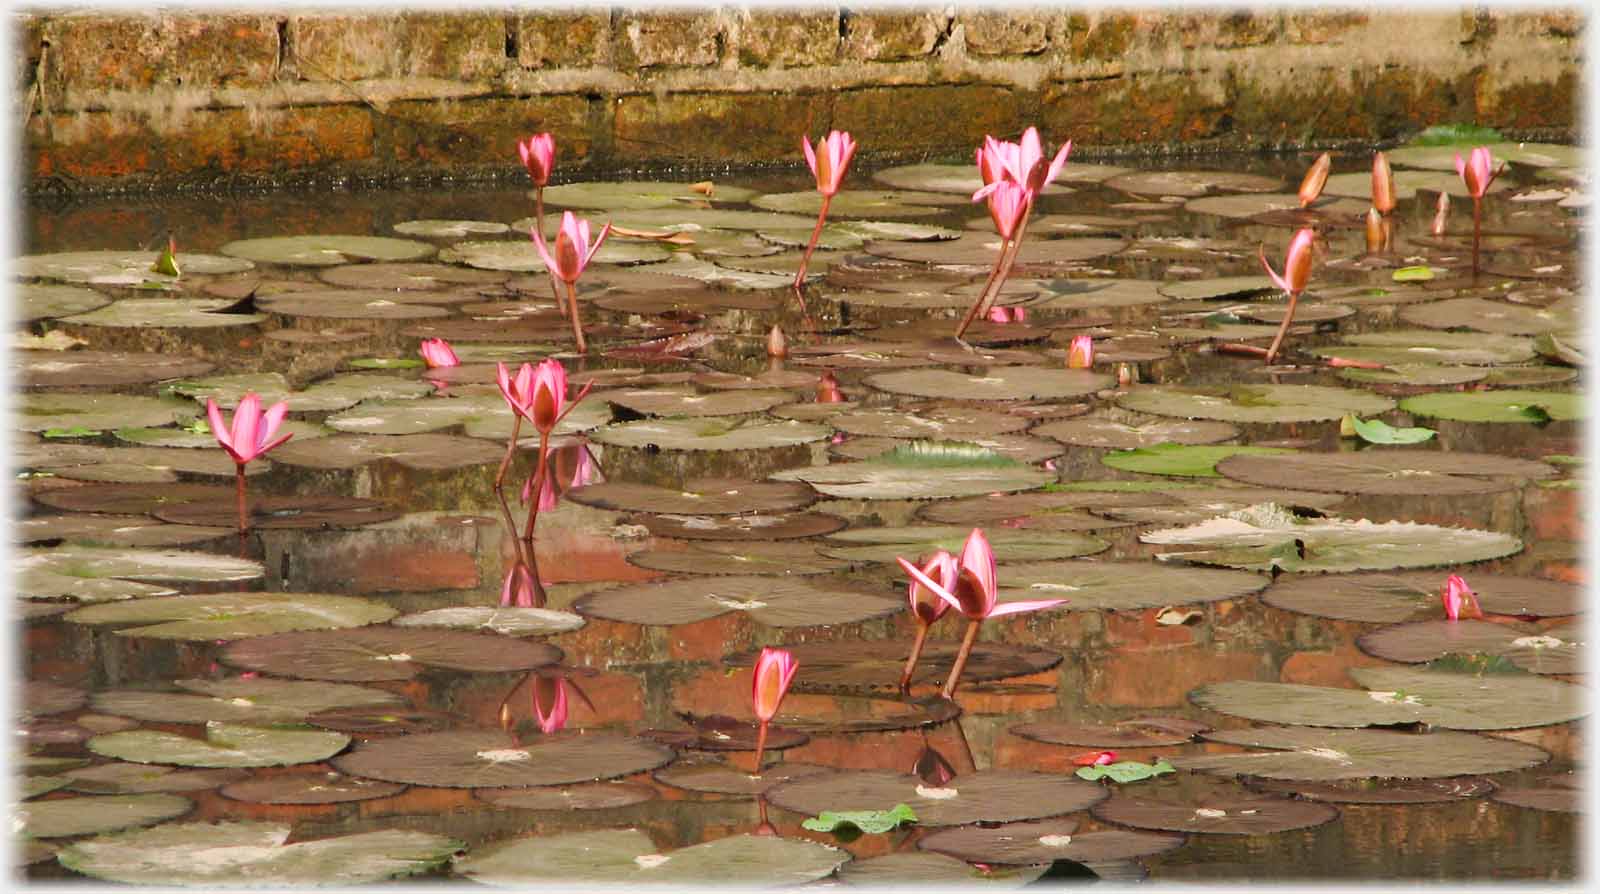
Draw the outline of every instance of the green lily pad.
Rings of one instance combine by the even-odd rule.
[[[1166,446],[1210,444],[1237,437],[1240,432],[1237,427],[1227,423],[1212,421],[1179,421],[1162,418],[1129,423],[1101,416],[1085,416],[1034,426],[1029,434],[1049,437],[1072,446],[1126,450]]]
[[[1418,427],[1398,428],[1391,426],[1379,419],[1363,420],[1349,415],[1350,425],[1361,439],[1369,443],[1391,445],[1420,443],[1431,439],[1438,433],[1434,430]]]
[[[1533,307],[1473,297],[1466,297],[1409,306],[1400,311],[1400,319],[1409,324],[1438,329],[1470,329],[1478,331],[1514,335],[1535,335],[1570,331],[1576,327],[1576,305],[1570,301],[1561,301],[1544,307]]]
[[[180,329],[255,325],[267,319],[266,314],[221,312],[237,303],[226,299],[189,299],[164,298],[160,299],[123,299],[86,313],[62,318],[61,322],[99,327],[143,329],[165,328]]]
[[[1466,366],[1442,366],[1423,363],[1397,363],[1382,369],[1344,368],[1339,370],[1339,377],[1346,381],[1361,384],[1393,385],[1420,388],[1442,387],[1481,381],[1491,381],[1495,371]],[[1548,384],[1550,381],[1534,381],[1526,384]],[[1565,381],[1558,377],[1555,381]]]
[[[474,269],[519,272],[542,272],[547,270],[535,243],[527,238],[518,240],[461,242],[441,251],[438,259],[443,262],[465,265]],[[672,253],[660,245],[608,238],[594,256],[593,263],[615,265],[653,264],[668,260]]]
[[[727,451],[790,447],[822,440],[832,433],[826,426],[790,420],[778,421],[761,421],[754,416],[737,419],[669,418],[648,419],[609,424],[591,432],[591,439],[602,444],[636,448],[657,447],[664,450]]]
[[[866,240],[884,240],[918,242],[930,242],[947,241],[959,238],[961,232],[953,229],[925,224],[896,221],[860,220],[840,221],[836,226],[840,231],[856,233]]]
[[[383,400],[365,400],[325,419],[324,424],[335,430],[367,435],[414,435],[463,425],[469,419],[497,416],[508,416],[506,436],[509,436],[511,412],[500,394],[441,398]],[[418,383],[429,389],[427,383]]]
[[[924,163],[882,169],[872,174],[872,179],[896,189],[954,193],[969,196],[984,184],[974,164],[950,164]],[[1064,166],[1056,181],[1045,186],[1044,195],[1055,195],[1069,193],[1070,189],[1059,184],[1066,181],[1096,182],[1127,171],[1128,169],[1102,165],[1084,165],[1075,162]],[[1079,177],[1072,176],[1080,168],[1084,169]]]
[[[1232,479],[1265,487],[1292,487],[1313,480],[1319,488],[1341,493],[1422,496],[1481,494],[1514,489],[1526,481],[1553,477],[1557,470],[1545,463],[1496,455],[1459,452],[1366,450],[1358,452],[1326,453],[1303,453],[1287,456],[1246,456],[1227,459],[1218,464],[1218,472]]]
[[[1176,568],[1148,562],[1088,561],[1054,561],[1007,565],[1000,577],[999,599],[1001,603],[1052,598],[1066,598],[1062,611],[1134,611],[1174,604],[1195,604],[1242,598],[1261,591],[1270,581],[1262,575],[1240,571],[1203,568]]]
[[[573,602],[572,609],[583,616],[655,626],[671,626],[700,622],[732,612],[745,612],[754,623],[778,627],[810,626],[820,624],[843,624],[888,616],[903,609],[903,601],[885,598],[864,590],[779,576],[739,575],[710,578],[693,577],[624,586],[590,593]]]
[[[262,565],[256,561],[191,551],[77,546],[65,546],[52,549],[22,550],[15,564],[17,590],[27,598],[51,598],[64,596],[83,602],[131,599],[146,596],[164,596],[173,592],[167,588],[144,586],[137,582],[217,582],[254,580],[265,574]]]
[[[917,217],[937,215],[950,206],[965,206],[967,201],[959,197],[937,192],[858,190],[846,189],[834,195],[829,204],[829,216],[840,218]],[[763,194],[749,200],[752,206],[766,210],[814,217],[821,210],[822,195],[813,189],[795,192]]]
[[[1412,363],[1484,366],[1524,362],[1535,357],[1534,342],[1526,337],[1484,333],[1454,333],[1423,329],[1410,329],[1345,335],[1344,344],[1309,348],[1308,352],[1317,356],[1375,362],[1390,366]]]
[[[1465,422],[1514,423],[1540,423],[1583,419],[1585,415],[1585,396],[1580,393],[1510,389],[1472,392],[1437,392],[1413,396],[1400,401],[1400,409],[1422,416]]]
[[[505,636],[413,627],[371,626],[352,630],[298,631],[252,638],[229,644],[218,657],[226,665],[299,679],[353,681],[408,680],[434,668],[481,673],[524,671],[559,663],[563,653],[554,646]]]
[[[119,635],[181,640],[201,640],[238,639],[291,631],[333,629],[380,623],[393,617],[399,612],[385,604],[361,598],[335,595],[280,593],[220,593],[153,598],[95,605],[69,613],[64,619],[72,623],[112,627]]]
[[[21,257],[15,260],[11,275],[25,279],[42,279],[116,286],[166,289],[175,287],[177,277],[154,272],[152,268],[159,257],[159,252],[139,251],[97,250],[33,255]],[[185,253],[181,256],[183,268],[191,274],[217,275],[242,272],[255,266],[246,260],[203,253]]]
[[[675,255],[666,263],[658,265],[659,272],[670,276],[688,278],[719,288],[741,290],[772,290],[792,286],[793,274],[757,272],[736,269],[681,253]]]
[[[1174,300],[1204,300],[1223,299],[1240,300],[1281,292],[1271,279],[1262,275],[1247,275],[1215,278],[1163,282],[1158,289],[1161,295]]]
[[[1521,539],[1497,532],[1403,522],[1351,521],[1335,517],[1305,518],[1270,502],[1185,527],[1151,531],[1140,535],[1141,542],[1182,548],[1176,551],[1156,554],[1159,560],[1265,571],[1275,568],[1288,572],[1338,572],[1459,565],[1512,555],[1524,549]]]
[[[341,435],[302,442],[292,440],[272,452],[275,461],[288,465],[322,469],[351,469],[382,461],[389,461],[408,468],[426,470],[442,470],[497,463],[503,456],[505,447],[474,438],[434,433],[409,435]]]
[[[91,392],[23,394],[19,397],[12,418],[12,423],[18,430],[40,432],[51,429],[74,429],[105,430],[128,426],[160,426],[173,423],[193,411],[183,403],[144,396]]]
[[[438,263],[394,263],[349,265],[324,268],[318,272],[318,279],[331,285],[349,289],[381,289],[401,291],[424,291],[450,288],[487,286],[505,282],[510,276],[500,272],[475,270]]]
[[[1209,740],[1272,750],[1218,755],[1185,755],[1173,758],[1178,767],[1187,771],[1305,781],[1323,781],[1374,778],[1422,779],[1506,772],[1532,767],[1549,759],[1548,753],[1529,744],[1458,732],[1436,731],[1425,735],[1369,729],[1256,728],[1208,732],[1204,737]]]
[[[910,805],[899,803],[889,810],[823,811],[816,817],[804,820],[801,824],[803,828],[818,832],[832,832],[844,825],[853,827],[867,834],[883,834],[905,823],[915,823],[917,818]]]
[[[436,250],[433,245],[413,240],[357,235],[301,235],[237,240],[225,244],[218,250],[224,255],[262,263],[322,267],[361,261],[401,262],[421,260],[432,256]],[[192,268],[193,256],[185,256],[185,263]]]
[[[1055,400],[1079,397],[1115,384],[1112,377],[1084,371],[1030,366],[999,366],[990,368],[980,375],[968,375],[944,369],[911,369],[877,374],[866,378],[866,384],[883,391],[925,397],[943,397],[958,395],[965,400]]]
[[[1470,199],[1470,195],[1463,180],[1453,169],[1453,152],[1451,170],[1393,170],[1395,199],[1408,200],[1414,198],[1419,190],[1432,193],[1448,192],[1455,201]],[[1372,192],[1372,181],[1370,171],[1354,171],[1328,176],[1323,188],[1323,194],[1369,200]],[[1506,179],[1496,179],[1489,188],[1489,193],[1498,193],[1510,188]],[[1391,156],[1391,164],[1397,164]]]
[[[1163,759],[1151,764],[1132,761],[1120,761],[1105,765],[1079,767],[1074,774],[1080,778],[1093,781],[1106,778],[1120,784],[1139,781],[1160,775],[1175,772],[1174,766]]]
[[[419,219],[405,221],[395,224],[392,229],[403,235],[430,238],[460,238],[477,235],[499,235],[509,231],[509,226],[503,223],[490,221],[451,219]]]
[[[1103,184],[1110,188],[1140,195],[1193,197],[1215,191],[1226,192],[1271,192],[1283,187],[1281,178],[1224,171],[1200,171],[1136,170],[1104,180]]]
[[[106,387],[137,384],[187,376],[203,375],[215,367],[211,362],[190,357],[164,354],[109,351],[76,350],[68,352],[52,351],[13,351],[11,355],[12,367],[23,384],[29,388],[73,387]]]
[[[1117,404],[1126,409],[1166,416],[1195,419],[1213,419],[1239,423],[1269,423],[1331,421],[1340,419],[1346,413],[1373,415],[1394,408],[1394,401],[1363,391],[1312,385],[1252,385],[1217,387],[1146,386],[1130,390],[1117,397]]]
[[[561,785],[615,778],[651,770],[669,763],[676,754],[670,749],[641,739],[594,733],[544,736],[518,748],[503,731],[483,729],[462,729],[366,739],[331,763],[346,775],[417,785],[459,788],[483,788]]]
[[[32,838],[53,838],[96,834],[130,827],[151,825],[189,812],[195,806],[188,798],[166,793],[142,793],[122,795],[91,796],[31,802],[15,806],[22,834]]]
[[[457,606],[437,609],[401,616],[390,622],[396,627],[439,628],[463,631],[483,631],[510,637],[523,637],[561,633],[580,629],[587,622],[580,616],[569,612],[546,609],[484,606]]]
[[[1145,474],[1215,478],[1222,477],[1215,467],[1219,461],[1237,455],[1267,455],[1293,453],[1290,449],[1233,445],[1190,445],[1171,443],[1163,443],[1152,446],[1110,452],[1101,457],[1102,464],[1114,469]]]
[[[454,861],[455,873],[488,885],[520,888],[557,879],[580,886],[651,885],[703,886],[711,878],[719,884],[749,888],[800,885],[829,876],[850,858],[849,852],[804,840],[746,834],[712,840],[662,854],[646,833],[630,828],[524,838],[496,843]]]
[[[206,427],[202,432],[190,427],[171,428],[131,427],[118,429],[112,433],[118,440],[137,445],[153,447],[195,449],[216,449],[218,444],[208,425],[202,420],[199,424]],[[286,418],[278,430],[278,435],[292,434],[295,441],[324,437],[334,434],[331,430],[319,424]]]
[[[566,495],[571,501],[601,509],[650,513],[710,515],[784,511],[803,508],[815,501],[816,495],[805,485],[751,481],[728,478],[716,479],[689,480],[681,490],[631,482],[605,482],[572,489]]]
[[[969,456],[956,463],[939,464],[937,455],[915,458],[915,452],[903,448],[868,460],[784,470],[771,477],[780,481],[804,481],[823,495],[845,499],[888,500],[930,499],[1030,490],[1041,486],[1054,479],[1053,473],[996,455],[994,460],[981,465],[973,463]]]
[[[16,322],[27,323],[43,319],[53,319],[86,313],[110,303],[112,299],[103,293],[84,287],[41,283],[26,283],[13,286],[14,294],[21,300],[16,312]]]
[[[239,769],[176,770],[170,767],[118,762],[111,762],[68,771],[64,777],[72,790],[94,794],[128,794],[199,791],[209,790],[246,778],[248,774]]]
[[[605,393],[604,400],[644,415],[671,417],[692,417],[738,415],[757,413],[792,400],[794,396],[785,391],[767,390],[733,390],[710,393],[699,393],[689,389],[653,388],[649,389],[616,389]]]
[[[210,721],[206,723],[204,740],[158,730],[133,730],[106,734],[89,739],[85,746],[94,753],[124,761],[185,766],[229,768],[281,766],[321,761],[339,752],[351,743],[350,737],[338,732],[291,728],[267,728]]]
[[[1396,283],[1417,282],[1423,282],[1433,280],[1436,275],[1433,269],[1425,265],[1409,266],[1396,269],[1391,275],[1391,279]]]
[[[57,855],[62,866],[90,877],[120,883],[166,886],[183,885],[201,888],[230,887],[292,887],[366,884],[435,870],[465,846],[461,841],[423,832],[393,829],[289,843],[291,824],[248,821],[240,822],[175,824],[72,843]]]
[[[1106,799],[1107,789],[1063,775],[1011,770],[983,770],[954,777],[944,788],[930,787],[918,776],[883,770],[846,770],[835,773],[801,778],[770,789],[766,798],[771,805],[806,815],[816,815],[835,806],[852,810],[889,810],[903,802],[915,812],[919,826],[932,827],[1017,821],[1071,813]]]
[[[213,721],[251,725],[266,725],[303,722],[309,716],[323,710],[361,706],[393,706],[406,704],[399,696],[378,689],[342,684],[313,683],[287,680],[237,678],[220,680],[190,679],[173,681],[182,692],[146,690],[107,690],[92,694],[91,704],[95,711],[152,722],[201,724]]]
[[[595,209],[610,211],[702,206],[712,204],[737,204],[746,202],[758,194],[755,190],[718,183],[709,195],[690,188],[691,184],[683,182],[641,181],[586,181],[546,187],[543,192],[545,203],[559,207]],[[560,216],[547,214],[547,224],[553,216],[559,225]]]
[[[845,547],[830,545],[819,549],[824,555],[849,561],[889,563],[902,556],[912,560],[940,549],[957,555],[972,528],[960,526],[907,526],[858,528],[831,534],[828,539],[832,543],[862,544]],[[1056,531],[1033,531],[1026,529],[995,529],[987,533],[998,562],[1059,560],[1098,553],[1110,547],[1106,541],[1086,534]]]

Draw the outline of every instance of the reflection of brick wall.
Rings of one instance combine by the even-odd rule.
[[[1203,13],[1025,9],[1016,12],[902,8],[875,12],[822,7],[784,11],[731,8],[677,13],[590,9],[543,13],[286,14],[261,12],[41,13],[19,17],[16,90],[28,110],[24,156],[29,172],[56,185],[139,174],[136,180],[237,175],[349,174],[375,177],[448,171],[458,176],[506,175],[515,169],[514,140],[538,129],[557,134],[563,168],[796,161],[799,133],[851,128],[867,154],[886,159],[967,154],[986,132],[1010,134],[1037,122],[1051,142],[1068,138],[1085,148],[1201,140],[1228,147],[1393,138],[1426,124],[1469,121],[1503,128],[1576,130],[1583,18],[1576,12],[1436,11],[1394,14],[1332,10],[1276,11],[1267,7]]]

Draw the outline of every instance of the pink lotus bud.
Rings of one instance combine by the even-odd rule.
[[[769,332],[766,343],[766,350],[769,358],[779,359],[788,357],[787,338],[779,326],[774,324]]]
[[[1436,212],[1430,228],[1430,234],[1434,236],[1444,236],[1450,205],[1449,193],[1440,192],[1436,205]]]
[[[1382,151],[1375,153],[1372,171],[1372,204],[1382,215],[1388,215],[1396,207],[1396,194],[1393,174],[1385,154]]]
[[[1476,199],[1480,199],[1486,194],[1492,183],[1506,169],[1503,163],[1499,169],[1492,169],[1493,161],[1490,149],[1484,145],[1472,149],[1469,158],[1464,160],[1458,151],[1455,155],[1455,168],[1462,179],[1470,195]]]
[[[1463,617],[1482,619],[1483,614],[1477,602],[1475,594],[1460,575],[1452,574],[1446,580],[1441,589],[1441,596],[1447,618],[1453,621]]]
[[[1311,228],[1302,228],[1295,234],[1286,253],[1285,268],[1284,274],[1280,276],[1265,259],[1264,248],[1260,252],[1261,261],[1272,281],[1282,290],[1292,295],[1299,295],[1307,287],[1311,270],[1314,232]]]
[[[422,341],[419,347],[419,353],[428,368],[454,367],[459,365],[460,361],[450,345],[446,340],[439,338],[429,338]]]
[[[1071,761],[1078,766],[1103,766],[1115,762],[1117,758],[1117,752],[1109,750],[1105,750],[1076,755]]]
[[[540,133],[518,143],[519,154],[535,186],[540,187],[547,185],[552,171],[555,148],[553,136],[548,133]]]
[[[808,165],[815,177],[817,188],[824,196],[830,197],[838,193],[857,146],[848,132],[833,131],[818,141],[815,151],[806,137],[802,135],[802,148]]]
[[[1317,158],[1304,177],[1298,191],[1299,206],[1303,208],[1307,207],[1319,197],[1323,189],[1331,168],[1331,155],[1325,151]]]
[[[1090,369],[1094,363],[1094,351],[1092,338],[1088,335],[1078,335],[1072,339],[1067,354],[1067,368],[1072,369]]]
[[[755,664],[752,685],[752,700],[755,713],[762,722],[769,722],[776,714],[798,670],[798,662],[789,651],[767,647],[763,649]]]

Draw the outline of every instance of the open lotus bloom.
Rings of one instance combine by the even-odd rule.
[[[281,425],[288,410],[287,402],[279,402],[263,413],[260,408],[260,396],[252,392],[244,395],[235,409],[231,427],[224,424],[221,411],[214,399],[207,398],[208,423],[215,439],[233,459],[237,465],[242,466],[289,440],[292,434],[273,440],[273,436]]]
[[[1091,336],[1085,334],[1075,336],[1070,343],[1067,354],[1067,366],[1071,369],[1090,369],[1094,363],[1094,356],[1093,341]]]
[[[926,626],[935,623],[949,610],[950,606],[913,578],[908,585],[908,600],[911,610],[921,625]],[[936,581],[947,591],[955,587],[959,571],[957,560],[945,550],[937,550],[922,566],[923,573]]]
[[[819,140],[815,150],[806,137],[802,134],[802,147],[807,163],[815,178],[818,191],[825,196],[831,197],[839,192],[849,165],[858,146],[849,133],[835,130]]]
[[[1305,208],[1312,204],[1321,194],[1331,168],[1331,155],[1325,151],[1317,158],[1304,177],[1297,193],[1300,207]]]
[[[1283,291],[1296,296],[1303,292],[1309,281],[1313,257],[1314,230],[1304,227],[1295,234],[1286,253],[1284,274],[1279,275],[1266,260],[1263,247],[1260,251],[1261,261],[1270,279]]]
[[[534,366],[529,363],[523,363],[515,375],[510,374],[504,362],[497,362],[497,384],[501,393],[514,412],[531,419],[533,397]]]
[[[995,188],[996,182],[1009,181],[1025,188],[1028,192],[1030,201],[1048,184],[1054,181],[1064,166],[1073,146],[1069,139],[1046,166],[1041,140],[1037,129],[1031,126],[1024,131],[1021,142],[1000,141],[988,135],[978,157],[980,172],[995,177],[972,195],[975,201],[989,195]]]
[[[428,368],[454,367],[459,365],[460,361],[450,345],[446,340],[439,338],[429,338],[422,341],[419,348],[419,353]]]
[[[1393,211],[1396,205],[1396,196],[1393,173],[1385,155],[1382,151],[1375,153],[1372,171],[1372,204],[1381,214],[1386,215]]]
[[[557,234],[555,250],[552,254],[537,227],[530,229],[531,236],[542,259],[549,270],[555,277],[570,285],[577,282],[611,231],[611,226],[608,222],[591,242],[591,226],[587,220],[576,217],[571,211],[564,211],[561,224]]]
[[[777,712],[798,670],[798,662],[791,653],[785,650],[766,647],[761,652],[755,664],[752,685],[752,700],[755,713],[763,724],[770,722]]]
[[[970,619],[975,620],[1054,607],[1063,603],[1064,599],[1038,600],[998,603],[996,564],[991,547],[981,529],[974,528],[967,539],[960,559],[957,579],[954,588],[944,587],[906,559],[897,557],[897,561],[915,581]]]
[[[518,143],[519,155],[533,182],[536,187],[543,187],[547,185],[552,171],[555,151],[555,143],[552,135],[548,133],[540,133]]]
[[[563,365],[555,359],[545,359],[534,371],[529,419],[542,434],[548,435],[555,427],[567,409],[567,376]]]
[[[987,205],[998,234],[1003,239],[1008,240],[1012,238],[1028,213],[1032,197],[1026,188],[1007,180],[1001,180],[990,185],[987,195]]]
[[[1493,160],[1489,147],[1479,146],[1471,150],[1469,157],[1464,159],[1458,151],[1454,159],[1456,169],[1471,196],[1475,198],[1483,198],[1494,180],[1506,169],[1503,163],[1499,169],[1493,168]]]
[[[1483,615],[1473,591],[1459,575],[1451,574],[1441,588],[1441,596],[1446,616],[1451,621],[1457,620],[1462,616],[1481,619]]]

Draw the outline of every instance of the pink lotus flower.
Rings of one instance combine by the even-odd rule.
[[[1003,240],[1009,240],[1013,238],[1031,207],[1032,195],[1026,188],[1007,180],[1000,180],[988,187],[990,191],[987,196],[987,205],[997,232]]]
[[[1091,336],[1085,334],[1076,336],[1072,339],[1067,354],[1067,368],[1072,369],[1090,369],[1094,363],[1094,354],[1093,341]]]
[[[532,679],[531,694],[533,711],[541,732],[547,735],[557,732],[564,728],[568,721],[569,712],[565,678],[558,676],[546,676],[535,674]]]
[[[549,435],[570,407],[566,407],[567,379],[564,367],[558,360],[546,359],[539,364],[534,373],[530,411],[527,417],[542,435]]]
[[[497,384],[501,393],[514,412],[526,418],[530,418],[534,392],[533,386],[534,368],[531,363],[523,363],[514,376],[510,374],[504,362],[497,362]]]
[[[454,367],[460,364],[459,359],[447,341],[441,338],[429,338],[422,341],[419,348],[419,353],[428,368]]]
[[[921,625],[925,627],[937,622],[950,609],[950,605],[921,584],[917,579],[913,578],[908,584],[908,602],[911,610]],[[959,566],[957,560],[945,550],[937,550],[922,566],[922,573],[935,581],[947,592],[955,588],[959,575]]]
[[[279,402],[263,413],[260,409],[260,397],[253,392],[243,395],[234,412],[231,429],[224,423],[221,411],[214,399],[207,398],[208,421],[215,439],[240,467],[290,439],[292,433],[275,440],[271,439],[281,425],[288,410],[287,402]]]
[[[1304,208],[1309,206],[1320,196],[1331,169],[1331,155],[1325,151],[1317,158],[1304,177],[1297,193],[1300,207]]]
[[[522,161],[530,176],[534,185],[541,188],[547,185],[553,168],[555,145],[553,137],[550,133],[539,133],[523,141],[519,141],[518,148]]]
[[[798,662],[789,651],[767,647],[762,650],[755,664],[752,682],[752,701],[759,723],[755,769],[758,774],[761,770],[764,748],[770,722],[777,712],[798,670]]]
[[[802,135],[802,147],[807,163],[815,178],[818,191],[824,196],[830,198],[838,193],[857,146],[849,133],[835,130],[819,141],[815,151],[807,138]]]
[[[1264,254],[1264,248],[1260,249],[1260,257],[1270,279],[1281,289],[1291,295],[1298,295],[1305,289],[1309,281],[1312,263],[1312,251],[1314,239],[1314,231],[1308,227],[1298,230],[1292,240],[1286,254],[1284,274],[1280,276],[1267,261]]]
[[[1450,208],[1449,194],[1441,191],[1436,204],[1436,212],[1430,227],[1430,234],[1434,236],[1441,236],[1445,233],[1447,220]]]
[[[819,377],[815,400],[820,403],[845,402],[846,399],[835,376],[831,370],[825,370]]]
[[[1504,163],[1497,169],[1492,168],[1493,160],[1489,147],[1479,146],[1471,150],[1469,158],[1464,159],[1458,151],[1454,157],[1455,168],[1462,179],[1469,194],[1476,199],[1480,199],[1486,194],[1493,182],[1505,169]]]
[[[557,235],[555,249],[553,256],[538,228],[531,228],[530,233],[543,261],[552,274],[570,286],[576,283],[613,228],[608,222],[591,243],[589,221],[577,217],[570,211],[565,211]]]
[[[1372,173],[1372,204],[1381,214],[1386,215],[1393,211],[1396,206],[1396,195],[1393,174],[1385,154],[1381,151],[1374,154]]]
[[[1068,140],[1046,166],[1040,137],[1036,128],[1031,126],[1025,130],[1019,143],[997,140],[990,136],[985,136],[985,145],[978,158],[981,174],[986,166],[996,174],[996,178],[974,193],[973,200],[977,201],[991,193],[999,181],[1008,180],[1027,189],[1031,197],[1037,195],[1048,184],[1054,181],[1064,166],[1073,144]]]
[[[786,336],[778,325],[774,324],[769,332],[766,343],[766,351],[769,358],[776,359],[786,358],[789,354]]]
[[[1118,754],[1114,751],[1108,750],[1104,751],[1090,752],[1075,756],[1071,761],[1078,766],[1102,766],[1110,764],[1116,761]]]
[[[1441,588],[1441,596],[1446,616],[1449,620],[1454,621],[1464,615],[1469,618],[1481,619],[1483,615],[1475,594],[1460,575],[1451,574]]]

